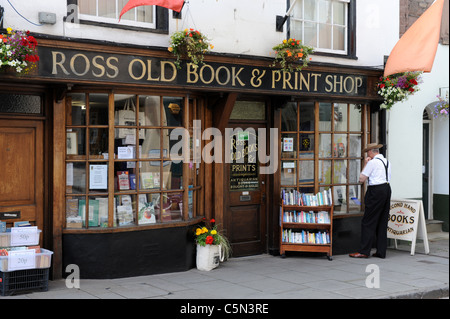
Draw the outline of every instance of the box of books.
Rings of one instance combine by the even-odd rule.
[[[38,246],[30,246],[28,247],[24,246],[16,247],[0,248],[0,272],[8,272],[21,270],[28,269],[40,269],[49,268],[51,264],[51,259],[53,252],[45,249],[42,249]]]
[[[31,246],[38,245],[41,231],[35,226],[29,226],[27,227],[14,227],[8,228],[6,232],[0,233],[0,247],[21,246]]]

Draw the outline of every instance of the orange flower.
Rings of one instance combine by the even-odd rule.
[[[301,57],[299,58],[303,57],[303,53],[298,53],[298,57]]]
[[[292,56],[292,53],[289,51],[287,51],[287,56],[290,57]]]

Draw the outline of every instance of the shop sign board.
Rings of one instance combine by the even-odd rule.
[[[366,75],[311,71],[305,70],[297,72],[283,72],[267,63],[267,67],[240,64],[209,62],[198,66],[184,62],[179,70],[175,65],[173,59],[166,59],[158,57],[140,56],[92,51],[60,48],[52,48],[41,46],[39,50],[40,61],[38,73],[40,77],[57,80],[72,81],[91,81],[112,83],[158,85],[208,89],[227,89],[273,92],[328,94],[361,97],[366,96],[368,80]]]
[[[421,200],[392,199],[391,202],[387,232],[388,238],[395,239],[395,248],[397,248],[397,240],[411,241],[411,255],[414,255],[415,251],[416,239],[418,238],[423,239],[426,254],[429,254],[428,236],[427,238],[425,219],[423,208],[423,204]]]

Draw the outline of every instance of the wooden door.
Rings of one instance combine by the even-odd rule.
[[[8,120],[0,119],[0,220],[6,221],[9,228],[16,221],[30,221],[31,224],[37,226],[42,230],[43,226],[44,182],[43,128],[43,123],[39,121],[17,120]]]
[[[227,234],[232,246],[233,255],[234,257],[258,254],[265,252],[266,247],[266,175],[259,174],[260,164],[258,160],[258,141],[257,136],[259,127],[266,127],[259,125],[230,125],[235,129],[239,127],[246,131],[234,133],[230,138],[231,144],[228,149],[231,155],[232,162],[225,165],[226,174],[227,200],[225,220],[228,232]]]

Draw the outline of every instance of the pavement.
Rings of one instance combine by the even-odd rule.
[[[396,249],[389,247],[386,259],[373,257],[366,259],[351,258],[347,255],[334,255],[332,261],[328,260],[324,254],[308,254],[288,253],[286,258],[264,254],[250,257],[231,258],[212,271],[200,271],[196,269],[181,272],[106,280],[80,280],[80,288],[67,288],[65,279],[50,281],[48,292],[33,292],[0,298],[5,299],[159,299],[180,299],[185,300],[226,299],[252,300],[285,299],[449,299],[449,238],[447,232],[429,234],[430,253],[425,255],[423,242],[417,240],[415,254],[411,256],[411,247],[409,242],[401,242]]]

